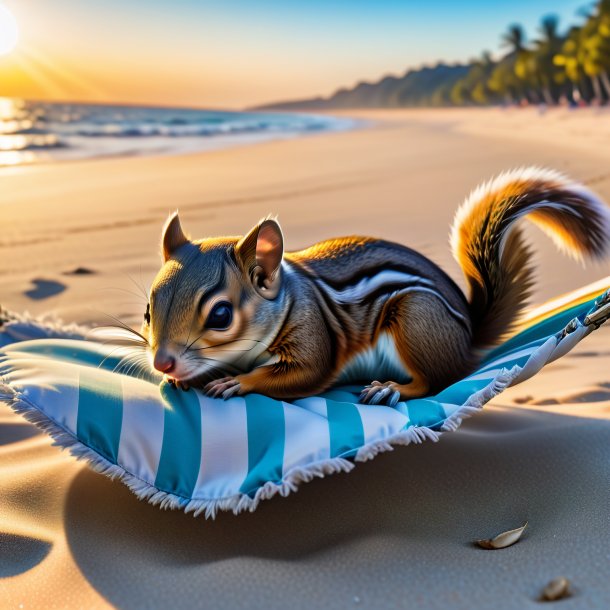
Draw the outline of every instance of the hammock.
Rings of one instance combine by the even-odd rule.
[[[340,471],[349,471],[357,464],[395,446],[438,439],[442,434],[456,430],[464,418],[473,415],[508,386],[520,383],[539,372],[544,365],[564,355],[610,316],[610,289],[602,294],[598,283],[596,291],[584,289],[532,317],[522,330],[489,354],[474,373],[433,396],[401,402],[394,407],[358,405],[359,387],[337,388],[320,395],[286,403],[255,394],[223,400],[210,398],[199,392],[177,390],[152,373],[137,377],[121,367],[122,358],[115,347],[86,339],[86,329],[48,324],[15,316],[0,327],[0,399],[49,434],[59,446],[86,460],[94,470],[123,481],[137,496],[163,508],[176,508],[213,518],[219,510],[253,511],[261,500],[296,491],[300,483]]]

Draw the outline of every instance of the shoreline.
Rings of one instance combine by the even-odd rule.
[[[222,136],[204,139],[196,139],[180,142],[181,146],[176,146],[172,149],[168,147],[165,140],[153,142],[146,142],[148,148],[128,149],[113,152],[83,153],[74,148],[58,148],[54,158],[42,156],[34,160],[14,164],[8,163],[0,166],[0,178],[3,172],[17,169],[62,164],[100,161],[118,159],[149,158],[161,158],[202,154],[228,149],[245,147],[276,140],[287,140],[316,134],[293,132],[281,134],[245,134]],[[31,151],[23,150],[15,152],[26,153]]]
[[[206,152],[250,145],[267,141],[292,139],[298,137],[358,128],[358,121],[321,114],[301,113],[218,111],[179,108],[168,108],[91,104],[46,103],[5,98],[0,98],[3,112],[0,122],[0,172],[7,168],[74,161],[132,157],[167,156]]]
[[[412,108],[362,108],[306,111],[306,109],[281,111],[264,110],[218,111],[238,114],[245,113],[326,118],[335,122],[321,129],[299,131],[242,133],[206,136],[157,137],[95,137],[94,142],[103,144],[98,152],[72,147],[57,147],[51,155],[25,150],[13,152],[33,155],[32,161],[0,164],[0,176],[17,169],[72,163],[93,162],[117,159],[162,158],[214,153],[222,150],[254,146],[268,142],[291,140],[372,128],[397,122],[409,121],[452,129],[462,133],[487,138],[499,137],[522,141],[530,141],[535,138],[542,142],[572,147],[588,153],[593,145],[601,148],[596,152],[604,154],[603,148],[610,137],[610,106],[578,108],[533,106],[525,107],[482,107]],[[122,108],[124,104],[102,104],[101,107]],[[173,110],[171,107],[145,106],[150,109]],[[175,110],[200,110],[186,107]],[[98,104],[82,104],[94,107]],[[125,147],[127,143],[134,145]]]
[[[75,163],[133,159],[179,157],[213,153],[225,150],[254,146],[272,142],[338,134],[348,131],[363,130],[409,122],[441,127],[484,138],[502,137],[520,141],[529,141],[533,139],[590,152],[592,146],[602,146],[610,136],[610,106],[578,108],[558,107],[508,107],[490,106],[486,107],[414,108],[362,108],[308,111],[302,110],[276,112],[261,110],[255,114],[276,114],[327,118],[337,122],[324,129],[306,131],[268,132],[170,138],[141,137],[137,138],[107,138],[112,141],[148,142],[149,149],[133,149],[85,154],[67,150],[65,157],[41,158],[32,162],[0,165],[0,176],[15,170]],[[610,150],[597,149],[595,153],[610,157]],[[178,143],[173,149],[167,147],[168,140]],[[168,107],[150,106],[151,109],[172,109]],[[124,105],[104,104],[110,108]],[[600,119],[608,121],[606,125],[598,123]],[[248,112],[231,110],[218,112]],[[178,110],[192,110],[186,107]]]

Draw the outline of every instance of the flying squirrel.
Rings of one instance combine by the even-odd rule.
[[[371,237],[354,236],[330,239],[296,252],[285,252],[283,233],[276,218],[264,218],[243,237],[220,237],[191,240],[183,231],[177,211],[169,217],[162,234],[162,266],[153,283],[141,333],[146,338],[154,367],[179,389],[200,388],[213,397],[227,398],[254,392],[283,400],[314,395],[336,384],[365,384],[360,403],[394,405],[400,401],[435,393],[473,371],[484,354],[512,331],[525,307],[534,281],[530,250],[516,221],[526,216],[552,237],[559,248],[577,258],[602,258],[610,245],[610,211],[592,192],[557,173],[536,168],[526,168],[505,173],[473,191],[456,213],[450,236],[451,249],[467,280],[468,296],[431,260],[406,246]]]

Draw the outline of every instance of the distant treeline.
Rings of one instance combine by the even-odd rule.
[[[562,34],[557,16],[546,16],[541,20],[535,39],[528,43],[523,27],[517,24],[511,25],[502,37],[502,45],[507,54],[495,61],[487,51],[468,64],[449,65],[444,63],[407,72],[401,77],[388,76],[375,83],[362,82],[350,89],[341,89],[328,98],[316,98],[271,104],[265,108],[288,109],[328,109],[366,107],[430,107],[508,104],[518,105],[535,104],[602,104],[610,102],[610,0],[599,0],[588,11],[580,11],[584,21]]]

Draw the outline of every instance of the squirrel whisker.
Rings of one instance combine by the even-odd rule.
[[[139,284],[129,273],[125,273],[125,275],[129,278],[144,297],[146,301],[147,303],[149,299],[149,296],[143,284]]]
[[[118,323],[118,326],[110,324],[105,326],[108,328],[120,328],[138,337],[148,345],[148,341],[146,337],[119,319],[112,315],[105,312],[100,312],[106,316]]]

